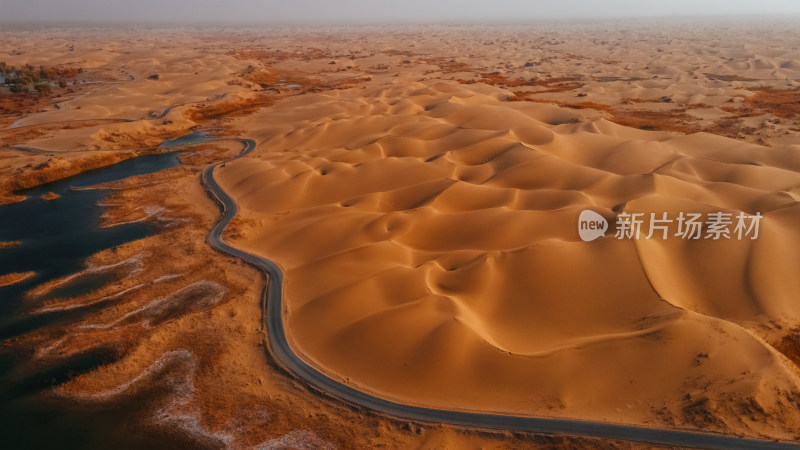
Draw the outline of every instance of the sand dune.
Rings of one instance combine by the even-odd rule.
[[[0,94],[0,145],[46,149],[54,154],[0,149],[0,195],[2,202],[21,201],[14,191],[157,150],[159,142],[202,128],[216,136],[253,138],[259,144],[254,153],[217,169],[216,180],[239,202],[239,214],[225,235],[228,242],[277,262],[285,272],[284,317],[288,337],[297,353],[328,375],[389,400],[441,408],[595,420],[776,438],[800,437],[800,318],[798,269],[800,177],[800,60],[795,23],[744,26],[655,24],[479,27],[209,30],[0,31],[0,61],[84,68],[80,84],[16,102]],[[176,220],[156,235],[94,256],[101,269],[142,253],[141,269],[81,298],[30,301],[31,314],[87,310],[75,323],[44,327],[20,338],[43,362],[108,345],[120,356],[63,384],[57,391],[78,395],[157,383],[147,370],[189,361],[200,409],[190,417],[234,437],[242,447],[339,443],[341,448],[480,446],[485,443],[574,446],[571,437],[563,442],[406,423],[347,407],[314,393],[271,365],[262,342],[259,273],[212,251],[203,240],[219,214],[198,181],[203,167],[231,156],[238,147],[217,142],[182,157],[183,167],[115,184],[107,224],[148,220],[147,206]],[[762,213],[758,240],[615,240],[613,225],[620,213]],[[577,219],[588,208],[612,222],[611,233],[590,243],[578,238]],[[40,285],[38,294],[87,272]],[[9,274],[0,283],[15,282],[26,274]]]
[[[781,327],[795,327],[800,313],[795,301],[800,285],[792,280],[800,262],[791,251],[800,219],[798,153],[794,148],[766,148],[708,134],[681,136],[625,128],[602,119],[585,123],[568,110],[532,103],[508,102],[502,89],[432,82],[310,96],[285,101],[278,110],[259,112],[237,122],[260,145],[254,155],[219,169],[218,178],[242,205],[236,243],[276,261],[285,270],[285,317],[289,336],[298,351],[319,368],[358,387],[399,401],[436,407],[575,417],[635,423],[654,422],[793,436],[800,420],[794,405],[800,390],[799,370],[769,344]],[[741,211],[764,214],[762,239],[754,241],[617,240],[611,235],[589,244],[579,240],[576,225],[580,211],[589,207],[613,221],[618,212]]]

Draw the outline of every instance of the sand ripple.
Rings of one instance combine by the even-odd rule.
[[[241,206],[240,243],[279,263],[284,269],[287,331],[295,349],[324,370],[383,396],[440,407],[494,410],[637,422],[663,407],[662,416],[686,414],[677,395],[692,386],[705,385],[703,395],[719,403],[715,412],[729,428],[760,426],[736,422],[740,402],[755,398],[765,413],[800,421],[797,411],[787,407],[800,389],[797,369],[767,343],[765,327],[798,325],[800,284],[794,281],[800,262],[791,249],[800,248],[800,155],[794,147],[767,148],[705,133],[684,136],[626,128],[602,119],[581,123],[571,111],[548,105],[506,101],[502,90],[440,82],[394,85],[387,88],[305,96],[239,121],[260,144],[254,155],[221,168],[216,176]],[[756,241],[622,241],[609,237],[585,244],[577,235],[577,216],[589,207],[613,222],[619,212],[762,212],[762,238]]]

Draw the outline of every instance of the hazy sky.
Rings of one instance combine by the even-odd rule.
[[[0,0],[0,23],[19,22],[208,22],[212,23],[235,22],[262,23],[401,22],[518,21],[555,18],[572,19],[663,16],[730,15],[764,14],[769,15],[800,14],[800,0],[355,0],[71,0]]]

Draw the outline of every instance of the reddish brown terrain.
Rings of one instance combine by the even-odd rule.
[[[47,93],[13,93],[0,86],[0,204],[21,201],[16,191],[138,156],[164,152],[159,143],[201,129],[218,138],[249,138],[258,144],[251,154],[217,168],[215,177],[240,208],[224,237],[230,244],[276,262],[284,272],[284,324],[293,351],[321,372],[352,387],[401,403],[445,409],[586,420],[774,439],[800,438],[800,321],[797,247],[800,243],[800,32],[782,23],[767,28],[633,23],[619,29],[502,27],[205,30],[0,32],[0,60],[8,65],[83,69]],[[470,429],[389,418],[322,394],[281,368],[268,353],[260,300],[265,281],[259,270],[212,250],[205,238],[221,214],[199,179],[205,167],[236,155],[241,144],[222,140],[182,148],[181,166],[112,183],[101,227],[140,220],[156,225],[156,234],[90,256],[81,272],[45,282],[24,293],[24,317],[36,318],[63,311],[80,311],[74,320],[53,323],[3,341],[3,349],[23,358],[30,367],[50,367],[86,354],[102,354],[103,363],[46,387],[41,396],[94,411],[135,404],[133,426],[216,448],[458,448],[639,447],[623,442]],[[591,243],[579,241],[575,225],[580,211],[591,208],[612,221],[621,212],[729,211],[764,215],[760,239],[752,241],[617,240],[611,235]],[[77,298],[54,298],[49,292],[100,273],[114,280]],[[0,286],[23,282],[28,273],[0,274]]]

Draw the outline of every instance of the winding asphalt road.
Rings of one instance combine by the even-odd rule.
[[[424,423],[446,423],[465,427],[554,434],[576,435],[674,446],[719,449],[800,449],[800,443],[757,440],[705,433],[661,429],[576,420],[526,417],[433,409],[397,403],[373,396],[330,378],[309,365],[293,352],[286,337],[282,317],[281,299],[283,282],[282,272],[279,267],[269,260],[243,251],[229,245],[222,240],[221,235],[225,228],[236,215],[238,210],[236,203],[217,183],[213,175],[214,169],[229,160],[208,167],[203,174],[204,186],[223,208],[223,217],[214,225],[207,238],[209,245],[223,253],[243,260],[262,270],[268,277],[262,300],[262,316],[269,338],[269,348],[272,355],[281,366],[315,388],[346,401],[387,415]],[[243,149],[234,159],[240,158],[255,150],[256,142],[249,139],[216,139],[211,141],[233,140],[243,144]],[[23,147],[5,147],[28,152],[53,153],[45,150]]]
[[[237,214],[237,205],[214,179],[214,168],[228,161],[223,161],[206,169],[203,174],[203,181],[207,189],[223,208],[223,215],[210,232],[206,241],[218,251],[243,260],[262,270],[269,277],[263,294],[262,315],[269,338],[270,351],[280,365],[314,387],[346,401],[388,415],[414,421],[430,423],[443,423],[476,428],[587,436],[676,446],[718,449],[800,449],[800,443],[756,440],[713,434],[652,428],[575,420],[525,417],[433,409],[397,403],[376,397],[339,382],[325,375],[309,365],[293,352],[287,340],[283,324],[281,301],[283,279],[281,269],[271,261],[230,246],[222,240],[221,235],[224,229]],[[255,149],[256,143],[249,139],[233,139],[243,144],[243,150],[234,159],[244,156]]]

